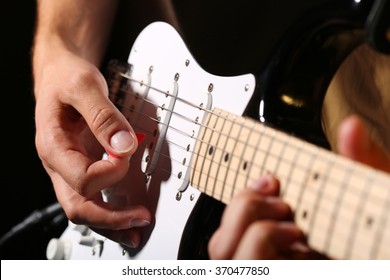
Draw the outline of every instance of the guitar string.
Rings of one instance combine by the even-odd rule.
[[[316,223],[316,232],[327,232],[328,229],[329,231],[329,226],[334,226],[334,223],[333,223],[329,225],[320,223]],[[323,207],[322,209],[322,213],[326,212],[328,213],[332,213],[335,211],[334,207],[333,207],[325,209]],[[163,170],[166,174],[173,175],[174,175],[173,173],[163,168]],[[329,250],[329,247],[324,246],[323,248],[325,248]],[[347,220],[353,220],[348,217],[347,216]],[[322,199],[325,200],[326,200],[323,195]],[[163,154],[163,156],[168,157],[167,155]],[[345,219],[345,218],[343,219],[341,216],[341,220],[346,220]],[[337,239],[337,236],[332,237]],[[331,200],[328,201],[331,202]],[[345,202],[344,205],[346,205]],[[354,246],[356,245],[354,244],[353,244]],[[174,142],[173,144],[175,144]],[[347,205],[346,207],[348,207]],[[340,219],[338,220],[340,221]],[[352,246],[351,244],[350,246]]]
[[[190,104],[196,108],[201,110],[205,110],[205,109],[184,100],[187,104]],[[157,108],[162,108],[150,101],[143,98],[146,102],[148,102]],[[237,169],[239,170],[233,170],[239,174],[240,175],[246,176],[246,173],[240,173],[241,168]],[[152,88],[153,89],[162,94],[166,95],[167,93],[162,91],[158,89]],[[264,172],[264,168],[254,163],[255,167],[256,167]],[[182,115],[179,116],[189,121],[196,123],[195,122],[186,117]],[[176,143],[171,142],[171,144],[174,144],[184,150],[186,148],[181,146]],[[183,133],[182,131],[178,129],[171,126],[169,128],[173,129],[181,133]],[[165,125],[157,120],[148,116],[145,116],[152,119],[154,119],[152,120],[160,123],[160,124]],[[201,156],[204,160],[208,159],[204,156],[199,154],[196,156]],[[202,170],[195,170],[193,167],[193,170],[197,171],[202,174]],[[290,145],[290,148],[296,149],[297,148]],[[211,111],[208,110],[209,113],[216,115]],[[124,93],[129,94],[127,91],[123,91],[123,88],[122,90]],[[270,136],[265,134],[268,134],[264,132],[265,136],[272,137]],[[190,135],[186,134],[184,136],[191,137]],[[254,180],[256,178],[251,178],[249,177],[250,180]],[[226,182],[220,181],[220,183],[222,183],[226,184]],[[171,112],[174,114],[180,115],[175,112]],[[136,113],[141,114],[145,115],[145,114],[138,112]],[[232,185],[230,187],[234,188],[236,187]],[[201,124],[197,123],[197,124],[202,126],[205,127]],[[207,145],[210,143],[202,143]],[[298,185],[302,185],[300,181]],[[175,160],[176,162],[180,162],[181,161]],[[221,151],[225,152],[227,151],[225,151],[221,149]],[[164,110],[168,110],[165,107]],[[222,118],[219,115],[218,118]],[[227,117],[226,120],[230,120]],[[195,154],[195,151],[191,153]],[[218,178],[212,178],[215,180]],[[291,179],[290,182],[294,182]],[[241,143],[248,144],[244,142],[243,142]],[[224,135],[228,137],[230,136],[226,135]],[[212,128],[208,128],[206,129],[210,129]],[[289,137],[291,136],[286,135]],[[126,108],[129,109],[131,108]]]
[[[227,138],[231,138],[230,135],[224,133],[204,125],[189,118],[172,110],[170,110],[164,107],[164,108],[147,99],[143,97],[138,96],[137,98],[139,98],[155,107],[169,112],[179,117],[184,120],[197,125],[203,128],[211,131],[216,132],[220,135],[224,136]],[[195,108],[206,112],[213,115],[218,118],[221,118],[228,121],[232,122],[235,120],[229,118],[218,115],[211,110],[208,110],[204,108],[189,102],[181,98],[174,96],[156,88],[143,84],[143,85],[148,87],[156,91],[161,94],[170,96]],[[183,131],[170,125],[167,126],[167,127],[176,131],[189,138],[194,138],[190,134],[182,132]],[[241,144],[244,144],[256,150],[261,148],[253,145],[240,139],[233,139]],[[156,122],[162,125],[166,125],[157,119],[144,114],[136,110],[135,113],[139,114]],[[262,130],[262,136],[268,137],[270,139],[274,137],[268,133],[268,130],[272,128],[265,127],[267,128]],[[251,126],[246,126],[247,123],[243,117],[242,119],[244,120],[241,125],[244,128],[251,130]],[[132,112],[134,112],[134,108],[127,107],[122,104],[116,104]],[[132,94],[126,91],[128,90],[122,88],[121,91],[127,94]],[[232,114],[228,113],[228,116],[235,118],[236,116]],[[291,137],[287,133],[285,137]],[[133,79],[131,80],[140,83],[142,83]],[[186,146],[181,148],[185,151]],[[292,145],[291,148],[298,149]],[[227,151],[220,149],[223,153]],[[202,142],[198,139],[203,144],[210,144]],[[261,168],[261,165],[256,167]]]
[[[200,107],[180,98],[176,97],[173,96],[169,94],[171,97],[176,98],[176,99],[192,106],[201,110],[207,111],[208,113],[216,115],[213,111],[210,111]],[[149,87],[157,92],[161,92],[162,94],[167,95],[167,93],[165,92],[160,91],[159,89],[152,87],[149,86]],[[194,122],[188,118],[182,115],[180,117],[187,119],[187,121]],[[171,128],[182,133],[182,131],[173,127],[169,127],[168,125],[168,128]],[[174,144],[179,147],[183,149],[185,148],[177,144],[172,142],[171,144]],[[196,155],[202,157],[205,159],[207,158],[202,155]],[[240,171],[240,169],[236,170],[232,170],[239,173]],[[160,107],[155,104],[152,104],[155,106],[162,109],[164,109]],[[171,113],[174,114],[178,115],[177,113],[172,111]],[[164,171],[167,173],[172,174],[172,173],[168,171]],[[187,135],[185,136],[193,138],[191,136],[187,134]],[[210,143],[201,143],[207,145]],[[226,181],[221,182],[225,184],[226,184]],[[163,125],[166,125],[159,122],[157,122]],[[231,187],[234,188],[236,187],[232,185]],[[245,143],[245,144],[250,145],[249,143]],[[168,157],[167,155],[163,155],[163,156]],[[133,79],[132,79],[133,81],[138,82]],[[202,126],[204,127],[202,123],[200,126]],[[266,156],[268,156],[268,153],[266,153]],[[198,172],[199,172],[201,173],[202,172],[198,170]],[[220,118],[220,116],[216,116],[219,118]],[[264,170],[262,167],[261,169],[264,171]],[[203,141],[201,142],[205,142],[207,141]],[[192,152],[193,154],[196,152]],[[270,137],[269,134],[268,137]],[[240,141],[239,138],[238,141]],[[225,150],[222,151],[225,152]],[[330,209],[333,210],[333,209],[334,208]],[[157,121],[159,120],[154,120]],[[145,85],[144,83],[143,85]],[[147,84],[146,86],[148,86]],[[127,93],[126,91],[125,93]],[[226,120],[228,120],[227,118]],[[210,129],[209,127],[208,129]],[[218,133],[220,133],[219,131]],[[170,159],[172,159],[171,157]],[[179,162],[178,160],[177,162]],[[214,179],[216,179],[215,177]],[[341,183],[343,183],[342,181]],[[199,139],[198,140],[199,142]],[[271,144],[272,146],[272,143]],[[230,197],[231,199],[231,196]]]
[[[142,116],[143,117],[150,119],[155,122],[162,125],[167,126],[171,129],[185,136],[185,137],[194,138],[187,133],[183,132],[183,131],[172,126],[167,125],[161,122],[157,119],[149,116],[143,113],[133,109],[131,109],[132,112]],[[201,124],[197,123],[197,125],[201,126],[208,129],[208,130],[213,131],[228,138],[230,136],[219,131],[208,127]],[[260,153],[268,153],[260,147],[251,146],[249,143],[248,145]],[[185,151],[187,148],[180,145],[174,142],[167,140],[164,141],[169,141],[170,144],[173,144],[178,147]],[[253,161],[252,166],[260,170],[264,170],[263,166],[257,164]],[[226,154],[226,150],[218,147],[213,147],[215,154],[215,150],[221,151],[221,154]],[[205,156],[195,152],[196,151],[191,151],[193,155],[207,159]],[[263,132],[268,130],[263,129],[262,133],[262,137],[268,137],[270,138],[273,137]],[[196,140],[202,144],[210,145],[210,143],[206,141],[202,141],[200,138]],[[238,172],[238,175],[241,175],[245,176],[246,173],[240,172],[241,168],[232,171]],[[179,116],[193,123],[193,121],[186,117],[182,115]],[[119,105],[124,109],[130,109],[130,107],[125,106],[121,104]],[[156,105],[152,102],[148,100],[144,100],[159,108],[162,108]],[[242,144],[246,144],[248,143],[238,140],[234,139]],[[240,157],[233,153],[233,157],[241,158]],[[232,122],[231,119],[226,118],[225,120]],[[194,170],[201,173],[201,170]],[[290,145],[290,148],[296,148]],[[141,128],[142,131],[145,131],[145,129]],[[152,132],[148,131],[149,134],[152,134]],[[179,159],[175,161],[180,162]],[[165,107],[164,110],[168,110]],[[278,155],[272,155],[276,157]],[[171,112],[174,114],[176,112]],[[253,179],[252,177],[248,179]]]
[[[203,108],[189,102],[188,101],[181,98],[177,98],[177,100],[178,100],[192,106],[197,109],[207,111],[207,112],[216,116],[221,119],[221,116],[217,116],[213,111],[207,110]],[[206,127],[188,118],[173,111],[170,112],[173,114],[175,114],[180,117],[188,121],[204,127],[204,128],[211,129],[211,128]],[[167,95],[167,93],[161,90],[154,87],[150,87],[150,86],[143,83],[143,85],[149,87],[159,93],[164,94],[162,95]],[[155,108],[159,108],[163,109],[161,107],[146,99],[142,97],[144,101],[151,103]],[[130,79],[135,82],[140,83],[142,83],[126,75],[122,75],[127,79],[131,78]],[[183,132],[179,129],[178,129],[171,126],[168,128],[171,128],[181,133]],[[267,130],[265,130],[264,136],[271,138],[271,137],[272,136],[268,135]],[[295,150],[298,148],[290,144],[290,148],[294,149]],[[256,166],[256,163],[251,163],[254,164],[258,169],[262,169],[261,166]],[[126,89],[123,93],[129,94]],[[328,162],[330,161],[326,159],[322,161]],[[184,136],[190,137],[192,137],[191,136],[187,134]],[[252,146],[252,148],[258,149],[257,148],[257,147]],[[230,136],[225,134],[224,136],[228,137]],[[240,142],[245,144],[249,144],[245,142]],[[201,143],[207,145],[210,143]],[[158,120],[154,119],[153,120],[158,122]],[[287,137],[292,137],[290,136],[286,134]],[[185,146],[180,148],[185,149]],[[222,152],[226,152],[227,151],[221,150]],[[164,110],[168,110],[165,107]],[[230,120],[227,117],[226,120]],[[179,146],[181,146],[175,143],[173,143]],[[165,124],[160,123],[164,126]],[[218,133],[222,133],[220,132],[218,131]],[[236,140],[240,141],[240,139]],[[198,155],[196,156],[200,156],[202,155]],[[240,170],[236,170],[234,171],[238,171]],[[174,97],[175,99],[175,96],[171,96]],[[145,116],[148,117],[150,116]]]
[[[201,110],[207,111],[212,114],[217,115],[212,111],[210,111],[200,107],[180,98],[176,99],[192,106]],[[160,92],[165,95],[167,95],[168,94],[152,87],[149,88],[156,90],[154,91]],[[195,122],[188,118],[182,115],[180,116],[188,121]],[[182,131],[176,128],[168,126],[168,128],[171,128],[176,130],[177,131],[182,133]],[[159,106],[150,102],[155,108],[162,108]],[[174,144],[179,147],[183,149],[185,148],[173,142],[170,144]],[[153,120],[163,125],[165,125],[158,121],[158,120],[151,118]],[[206,159],[207,158],[202,155],[197,155],[203,157],[205,161]],[[166,173],[173,174],[170,172],[165,170]],[[191,136],[187,134],[184,136],[190,137],[192,137]],[[171,113],[178,115],[175,111]],[[240,168],[239,170],[235,170],[235,172],[240,172]],[[203,125],[203,124],[197,124],[201,126],[205,127]],[[164,155],[162,156],[169,157],[168,155]],[[210,143],[202,143],[207,145]],[[226,184],[225,180],[224,182],[220,183]],[[198,170],[198,172],[202,173],[203,172]],[[235,188],[233,185],[230,187]],[[124,93],[128,94],[128,91]],[[222,116],[216,116],[219,118]],[[230,120],[227,117],[226,120]],[[143,99],[148,102],[150,101]],[[140,114],[144,114],[139,112],[138,112]],[[145,116],[149,118],[151,117],[147,116]],[[193,154],[196,152],[192,152]],[[180,161],[174,160],[178,162]],[[243,186],[244,188],[247,186]],[[230,195],[229,200],[231,197]],[[269,134],[268,137],[270,137]],[[249,143],[244,143],[247,144]],[[216,179],[218,178],[213,178]]]

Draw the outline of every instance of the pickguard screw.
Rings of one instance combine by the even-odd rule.
[[[193,194],[191,194],[190,197],[190,201],[193,201],[195,199],[195,195]]]
[[[179,191],[176,195],[176,200],[179,201],[180,201],[182,197],[182,193]]]
[[[174,79],[176,82],[178,81],[180,76],[179,73],[176,73]]]
[[[187,59],[185,62],[185,66],[188,67],[190,63],[191,62]]]
[[[208,87],[208,91],[210,94],[213,90],[214,88],[214,86],[211,82]]]
[[[249,91],[250,87],[249,84],[246,84],[245,86],[245,90],[246,92]]]

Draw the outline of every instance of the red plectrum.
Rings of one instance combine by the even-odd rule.
[[[139,144],[143,142],[146,136],[146,134],[139,132],[135,132],[137,139]]]

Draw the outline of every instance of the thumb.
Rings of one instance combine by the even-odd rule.
[[[390,160],[385,152],[368,134],[361,120],[356,116],[352,116],[344,120],[339,129],[338,140],[338,147],[339,153],[353,160],[359,161],[372,167],[378,169],[385,171],[390,172]]]
[[[138,146],[137,138],[131,126],[123,115],[108,98],[108,88],[105,79],[100,73],[92,79],[88,79],[84,83],[80,93],[81,96],[75,98],[74,103],[76,109],[84,118],[92,132],[103,147],[112,157],[128,157],[132,155]]]

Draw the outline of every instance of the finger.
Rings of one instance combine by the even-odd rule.
[[[259,221],[252,224],[245,233],[233,257],[235,259],[278,259],[282,256],[284,251],[288,250],[295,242],[302,240],[303,234],[294,223],[286,222],[263,221]]]
[[[130,163],[128,158],[121,158],[109,156],[97,161],[94,161],[87,157],[86,157],[84,153],[77,150],[66,148],[63,144],[57,149],[49,149],[52,153],[56,151],[57,155],[52,157],[48,155],[50,159],[50,163],[46,161],[44,163],[51,177],[57,176],[66,180],[66,185],[71,186],[79,194],[85,197],[90,197],[96,194],[99,194],[101,190],[116,183],[124,177],[128,171]],[[60,184],[65,184],[61,181],[60,179]]]
[[[338,140],[338,147],[339,153],[347,157],[371,166],[375,168],[380,169],[384,171],[390,172],[390,161],[387,155],[383,149],[379,146],[371,139],[363,125],[362,121],[356,116],[351,116],[344,121],[341,125],[339,129]]]
[[[258,192],[259,194],[273,196],[279,195],[280,188],[280,184],[278,180],[273,176],[269,174],[266,174],[257,180],[253,182],[250,186],[250,188]]]
[[[124,230],[110,230],[98,228],[95,228],[91,227],[92,230],[101,235],[115,242],[130,248],[138,248],[142,241],[142,234],[140,230],[136,228]]]
[[[291,217],[291,211],[288,205],[283,202],[280,198],[274,197],[265,197],[260,195],[255,191],[248,189],[235,197],[227,208],[226,208],[221,221],[221,225],[209,242],[209,252],[212,258],[217,259],[226,259],[231,258],[239,243],[242,236],[248,227],[254,222],[263,219],[274,219],[279,220]]]
[[[134,131],[124,116],[112,103],[108,97],[108,88],[105,80],[100,72],[89,69],[80,74],[78,80],[74,81],[73,93],[65,95],[67,99],[62,101],[68,104],[72,104],[77,111],[82,115],[92,132],[106,151],[113,155],[120,157],[129,157],[136,149],[138,144]]]
[[[128,229],[136,227],[141,227],[149,225],[151,223],[152,217],[151,213],[145,206],[141,205],[118,206],[105,203],[102,199],[102,195],[96,195],[91,199],[87,199],[77,193],[70,187],[63,183],[59,184],[61,179],[57,176],[54,186],[59,202],[62,206],[69,220],[76,224],[82,224],[97,228],[116,230]]]

